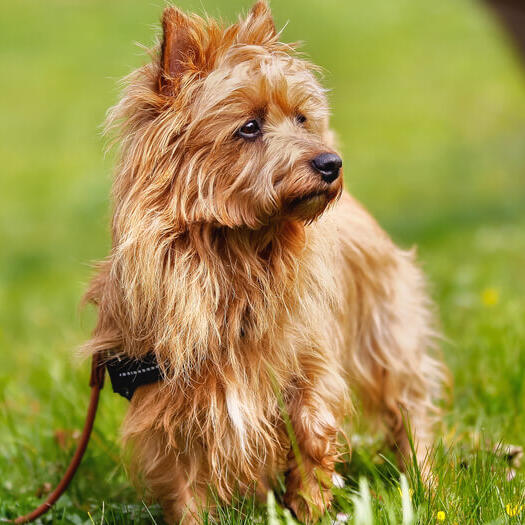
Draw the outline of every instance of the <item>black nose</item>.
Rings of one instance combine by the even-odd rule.
[[[333,153],[322,153],[312,160],[312,165],[315,170],[321,174],[323,180],[328,183],[331,183],[338,178],[342,164],[342,159],[337,155]]]

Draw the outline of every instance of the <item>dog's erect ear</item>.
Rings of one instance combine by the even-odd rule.
[[[166,95],[174,95],[178,87],[181,78],[185,71],[198,67],[202,52],[197,39],[196,22],[175,7],[169,6],[164,9],[162,17],[162,23],[163,35],[160,60],[161,71],[159,77],[159,91]]]
[[[270,8],[266,0],[257,0],[253,6],[250,12],[250,16],[252,16],[256,18],[259,17],[271,18],[271,13]]]
[[[239,34],[239,40],[245,43],[262,44],[275,38],[276,34],[275,26],[269,6],[266,0],[257,0],[246,19],[242,21]]]

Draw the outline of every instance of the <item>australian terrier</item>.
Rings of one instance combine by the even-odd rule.
[[[359,395],[365,414],[381,422],[402,463],[410,457],[412,446],[422,469],[429,450],[443,371],[442,363],[432,355],[436,334],[423,276],[414,261],[414,252],[399,250],[360,204],[343,190],[342,160],[335,149],[325,91],[318,82],[317,68],[296,53],[294,45],[280,43],[267,2],[258,0],[247,16],[230,26],[168,7],[162,13],[162,40],[151,62],[130,74],[122,100],[109,113],[109,128],[118,130],[120,154],[113,186],[112,250],[92,282],[86,297],[98,306],[98,325],[86,347],[91,353],[113,349],[135,359],[153,352],[164,373],[163,381],[140,387],[133,396],[123,427],[124,441],[131,446],[133,465],[152,496],[161,502],[168,522],[198,521],[199,510],[208,506],[210,486],[220,501],[228,502],[238,490],[264,495],[282,472],[285,476],[284,502],[300,519],[311,523],[329,507],[341,425],[352,412],[350,398]]]

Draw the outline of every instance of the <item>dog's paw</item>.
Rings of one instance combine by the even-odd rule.
[[[295,515],[300,522],[310,525],[317,522],[321,517],[331,506],[333,496],[329,487],[325,484],[317,479],[313,479],[306,483],[301,483],[300,487],[296,490],[287,490],[284,496],[284,503]]]

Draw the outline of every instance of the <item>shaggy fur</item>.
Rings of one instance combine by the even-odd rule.
[[[402,458],[410,455],[404,415],[410,422],[421,464],[430,444],[432,419],[443,366],[430,355],[434,333],[423,277],[414,262],[414,253],[399,250],[357,202],[342,190],[342,176],[329,185],[311,167],[313,157],[333,150],[325,93],[317,81],[314,67],[296,54],[293,47],[279,42],[267,4],[258,0],[248,16],[230,27],[167,7],[162,15],[163,39],[151,62],[130,75],[122,101],[109,113],[109,128],[119,129],[120,156],[113,187],[112,250],[92,282],[86,297],[99,307],[98,325],[86,347],[91,353],[112,349],[137,358],[153,350],[167,377],[164,382],[138,388],[131,402],[123,429],[124,440],[132,446],[134,467],[153,496],[162,502],[168,521],[195,520],[198,508],[205,504],[210,484],[221,500],[228,501],[236,490],[253,490],[263,495],[279,473],[287,473],[284,501],[300,519],[312,521],[330,505],[330,486],[338,451],[336,437],[344,417],[350,414],[349,391],[362,395],[366,414],[382,420]],[[253,118],[262,124],[262,135],[253,140],[242,139],[236,131]],[[284,415],[288,415],[297,445],[293,450]]]

